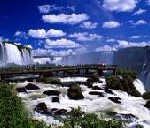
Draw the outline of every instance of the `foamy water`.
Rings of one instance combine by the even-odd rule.
[[[40,90],[36,91],[31,91],[30,90],[28,94],[20,93],[17,96],[22,97],[23,101],[30,112],[32,112],[33,116],[34,119],[41,120],[45,121],[48,124],[58,125],[62,125],[57,119],[57,121],[52,118],[54,117],[47,116],[34,112],[33,111],[33,110],[37,104],[41,102],[45,102],[45,103],[49,109],[53,108],[64,109],[70,111],[72,107],[81,107],[82,110],[86,112],[91,112],[100,113],[106,111],[110,111],[119,113],[124,114],[132,114],[139,118],[139,119],[129,124],[128,123],[128,128],[131,128],[138,123],[143,125],[146,128],[150,128],[150,112],[146,107],[145,109],[144,105],[146,101],[141,97],[132,97],[130,96],[125,92],[117,90],[118,91],[114,90],[113,91],[115,95],[105,93],[104,90],[97,90],[95,91],[103,92],[105,97],[101,97],[95,96],[89,94],[90,89],[83,85],[81,85],[82,91],[84,98],[83,100],[72,100],[68,98],[66,94],[68,88],[66,87],[60,87],[56,85],[47,84],[39,83],[35,83],[39,88],[40,86]],[[44,90],[51,90],[49,89],[60,90],[61,93],[59,97],[60,102],[58,103],[52,103],[51,101],[51,97],[42,94]],[[66,78],[60,78],[61,82],[67,82],[80,81],[84,82],[88,79],[85,77],[76,77],[72,78],[68,77]],[[137,90],[144,94],[145,91],[143,85],[140,80],[139,81],[138,79],[134,81],[134,85],[136,86]],[[116,104],[107,98],[112,96],[121,97],[121,104]],[[101,87],[103,87],[106,83],[104,78],[100,78],[100,80],[104,82],[102,83],[94,83],[94,85]],[[24,83],[20,83],[16,86],[23,86],[27,85],[28,81]]]

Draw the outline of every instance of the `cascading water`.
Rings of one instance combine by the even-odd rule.
[[[6,52],[6,62],[8,63],[12,63],[22,65],[23,63],[21,53],[18,49],[16,45],[11,44],[7,44],[6,42],[5,46]]]
[[[5,54],[5,49],[2,43],[0,41],[0,65],[4,66],[5,64],[5,56],[4,58]]]
[[[0,66],[8,66],[6,65],[10,64],[25,65],[32,64],[33,60],[32,62],[32,58],[30,54],[29,50],[26,50],[28,49],[21,47],[23,48],[18,48],[18,46],[13,44],[7,43],[0,43]]]
[[[28,65],[32,63],[32,61],[33,61],[29,51],[26,49],[21,49],[22,56],[23,62],[24,65]]]

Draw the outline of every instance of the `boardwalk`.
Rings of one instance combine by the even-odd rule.
[[[60,66],[52,67],[48,69],[41,70],[37,69],[33,70],[27,70],[23,71],[9,72],[10,71],[5,72],[5,71],[0,73],[0,75],[1,79],[5,79],[5,77],[15,75],[33,74],[36,75],[42,75],[56,72],[59,73],[57,72],[62,72],[66,73],[68,71],[76,72],[80,73],[81,70],[85,70],[87,74],[89,70],[97,70],[99,74],[103,72],[104,70],[106,71],[111,70],[115,76],[116,71],[117,67],[118,66],[112,65],[100,65],[96,64],[98,65],[85,65],[69,66]]]

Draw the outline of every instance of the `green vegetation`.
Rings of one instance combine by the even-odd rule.
[[[0,96],[0,127],[3,128],[45,128],[48,127],[44,124],[46,123],[31,120],[25,110],[21,101],[21,99],[16,96],[16,92],[14,90],[13,85],[10,85],[3,82],[4,83],[0,83],[0,91],[1,89]]]
[[[44,82],[46,83],[53,84],[61,84],[61,82],[59,78],[55,77],[46,77],[48,78],[44,78]]]
[[[99,80],[99,77],[97,73],[93,73],[87,80],[87,82],[91,83],[96,82],[100,81]]]
[[[133,71],[129,70],[117,69],[117,70],[116,74],[122,76],[124,78],[129,78],[129,77],[133,79],[134,81],[136,78],[136,73]]]
[[[110,120],[108,121],[99,119],[99,118],[96,114],[92,113],[86,113],[82,112],[80,108],[76,109],[73,108],[71,112],[70,111],[68,119],[64,122],[64,124],[63,128],[80,128],[78,127],[83,128],[123,128],[123,125],[121,121],[114,120]]]
[[[121,82],[119,78],[120,77],[113,76],[108,77],[106,79],[107,87],[110,89],[119,90],[120,89],[121,91]]]
[[[82,95],[82,91],[80,86],[76,84],[73,84],[67,91],[67,96],[71,99],[77,100],[82,99],[85,97]]]
[[[130,71],[118,70],[117,72],[117,76],[110,76],[106,78],[106,81],[107,85],[106,85],[109,89],[120,90],[126,91],[126,92],[132,96],[139,97],[141,97],[141,95],[139,91],[137,91],[133,83],[133,82],[136,78],[136,74],[135,73]]]
[[[143,97],[145,100],[150,99],[150,92],[145,92],[143,95]]]
[[[128,93],[132,96],[137,97],[141,97],[142,96],[140,92],[136,90],[132,90]]]

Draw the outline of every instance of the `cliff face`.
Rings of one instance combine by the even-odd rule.
[[[113,60],[114,64],[115,64],[122,68],[131,68],[136,69],[139,73],[141,69],[142,71],[142,67],[144,63],[147,64],[149,64],[150,62],[150,47],[148,46],[144,47],[132,47],[121,49],[115,52],[114,51],[114,56]]]
[[[144,84],[146,89],[149,90],[150,90],[150,46],[145,46],[147,47],[133,47],[121,49],[115,52],[114,53],[114,59],[113,57],[114,64],[118,65],[118,67],[119,67],[132,70],[136,72],[137,73]]]

